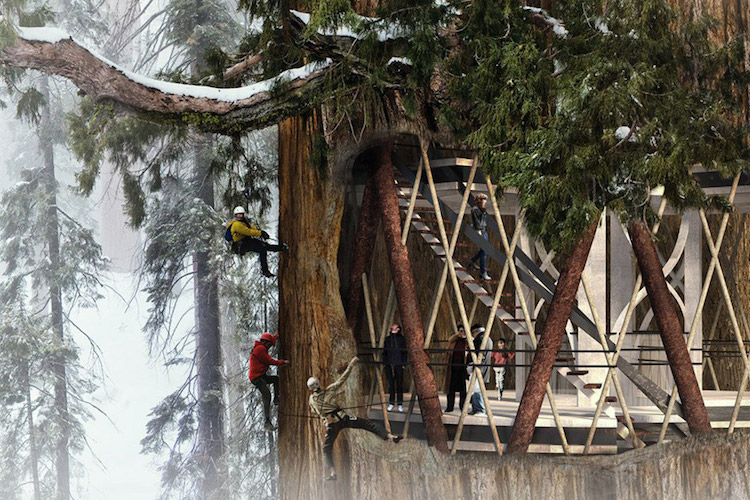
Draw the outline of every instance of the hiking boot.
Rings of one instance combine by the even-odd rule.
[[[393,410],[394,406],[393,404],[389,404],[387,407],[387,411],[389,411],[389,412]]]
[[[266,422],[264,425],[264,430],[268,431],[272,431],[276,429],[275,428],[271,422]]]
[[[399,404],[397,407],[397,411],[401,413],[405,412],[404,411],[403,405]]]
[[[330,474],[329,474],[326,479],[328,481],[333,481],[337,480],[337,477],[335,472]]]
[[[471,261],[471,267],[476,270],[480,270],[480,268],[479,264],[473,261]]]
[[[274,277],[275,275],[269,271],[263,271],[262,273],[264,277],[269,278]]]
[[[487,272],[486,272],[482,274],[482,280],[486,281],[490,281],[491,279],[491,278]]]
[[[397,444],[398,443],[403,439],[403,436],[399,435],[395,435],[397,436],[393,436],[392,441]]]

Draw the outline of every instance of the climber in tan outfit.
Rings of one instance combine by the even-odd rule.
[[[400,441],[401,437],[387,433],[381,425],[365,418],[357,417],[347,414],[338,402],[338,395],[344,384],[351,373],[355,364],[359,361],[359,357],[353,357],[346,369],[338,379],[323,390],[317,377],[310,377],[307,381],[307,386],[312,393],[309,398],[309,404],[312,411],[322,419],[326,432],[323,449],[324,457],[329,470],[328,480],[336,480],[336,473],[332,457],[332,450],[336,438],[341,431],[348,428],[366,430],[375,434],[385,440],[392,440],[395,444]]]

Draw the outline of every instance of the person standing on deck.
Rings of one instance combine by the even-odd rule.
[[[336,473],[332,457],[333,445],[339,433],[345,429],[362,429],[377,435],[384,440],[390,440],[397,444],[402,437],[388,433],[382,425],[365,418],[351,416],[344,411],[338,402],[338,394],[360,358],[354,357],[349,363],[346,369],[338,379],[322,390],[319,379],[313,376],[307,380],[308,389],[312,392],[309,398],[309,406],[314,414],[320,417],[326,430],[323,448],[324,459],[329,470],[328,480],[336,480]]]
[[[473,229],[477,231],[484,239],[488,240],[488,215],[486,209],[487,196],[481,192],[475,198],[475,205],[471,211],[471,220]],[[478,253],[473,256],[470,260],[472,267],[479,270],[481,275],[481,279],[487,281],[491,279],[486,270],[486,252],[481,248]]]
[[[466,339],[466,334],[463,324],[457,324],[457,332],[449,338],[448,343],[447,368],[446,372],[447,398],[446,414],[454,411],[455,397],[457,391],[459,394],[459,409],[463,409],[467,393],[467,372],[466,367],[468,343]]]
[[[510,352],[504,351],[506,346],[504,338],[499,338],[497,345],[497,351],[492,351],[493,370],[495,373],[495,377],[498,394],[498,400],[502,400],[505,372],[507,362],[511,360],[515,357],[515,352]]]
[[[389,399],[388,411],[392,411],[396,404],[399,412],[403,412],[403,384],[404,368],[408,360],[406,342],[399,324],[393,323],[390,329],[390,333],[384,342],[383,361],[390,394]]]
[[[481,324],[476,324],[471,327],[471,332],[474,344],[474,351],[477,357],[482,359],[478,365],[471,364],[467,369],[469,376],[473,371],[475,366],[479,368],[485,383],[489,383],[490,377],[491,358],[488,354],[493,348],[493,343],[491,338],[487,337],[487,343],[484,350],[481,349],[482,335],[486,330]],[[476,378],[471,399],[471,407],[470,415],[485,413],[485,402],[481,393],[479,380]]]

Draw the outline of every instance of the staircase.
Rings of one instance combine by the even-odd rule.
[[[423,240],[431,249],[435,256],[444,264],[447,256],[440,240],[434,206],[423,196],[418,193],[411,223],[413,232],[420,235]],[[453,261],[459,283],[487,307],[491,308],[494,296],[486,286],[498,284],[495,280],[485,282],[477,279],[469,273],[467,268],[457,261],[457,251],[455,251]],[[504,305],[502,299],[496,313],[496,318],[509,328],[514,334],[516,345],[534,348],[524,319],[516,314],[517,308]],[[602,386],[600,382],[590,380],[587,370],[573,366],[556,366],[555,370],[575,387],[575,389],[588,398],[596,397]],[[397,170],[395,177],[399,202],[403,215],[407,211],[412,193],[413,183]],[[603,408],[603,413],[610,417],[615,417],[615,409],[610,403],[617,401],[608,397]],[[464,248],[477,249],[476,245],[459,240],[455,249]],[[558,356],[558,363],[575,362],[573,355]],[[449,238],[453,233],[446,227],[453,222],[449,219],[443,219]],[[462,223],[462,231],[468,222]]]

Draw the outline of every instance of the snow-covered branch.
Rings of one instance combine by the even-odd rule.
[[[556,18],[551,16],[548,12],[540,8],[527,6],[524,6],[523,9],[532,13],[534,17],[544,22],[547,26],[551,27],[556,36],[564,38],[568,35],[568,31],[562,22]]]
[[[274,78],[237,88],[219,88],[167,82],[131,72],[85,48],[64,32],[51,28],[18,28],[19,35],[15,42],[0,50],[0,64],[33,69],[67,78],[96,101],[116,103],[132,110],[170,115],[179,115],[193,113],[223,116],[247,129],[259,128],[277,122],[284,117],[299,113],[300,104],[305,103],[322,82],[322,77],[332,65],[332,61],[315,62],[283,72]],[[282,83],[284,92],[273,92],[274,87]]]

